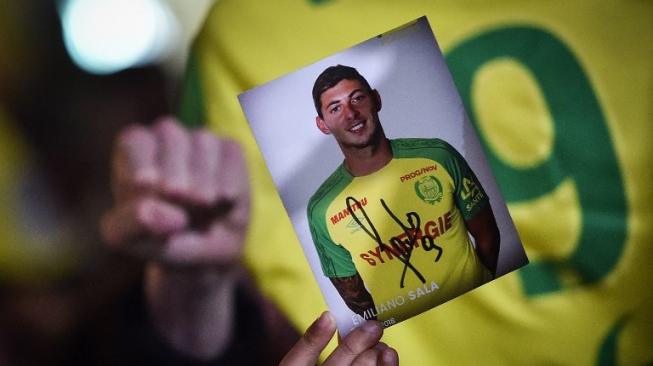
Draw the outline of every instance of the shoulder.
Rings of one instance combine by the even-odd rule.
[[[453,156],[457,157],[460,154],[447,142],[438,138],[402,138],[391,140],[393,152],[395,158],[415,158],[417,157],[428,158],[439,161],[448,159]]]
[[[340,194],[352,180],[350,176],[348,176],[341,165],[323,182],[309,200],[307,209],[309,220],[313,217],[316,212],[326,210],[327,206]]]

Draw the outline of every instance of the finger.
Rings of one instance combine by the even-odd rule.
[[[241,246],[249,222],[250,206],[249,180],[246,162],[240,147],[236,142],[229,140],[221,140],[221,168],[218,172],[218,200],[224,201],[230,205],[227,215],[223,220],[216,221],[209,234],[213,240],[232,243]]]
[[[354,366],[375,366],[379,364],[379,356],[381,351],[375,347],[366,350],[359,355],[359,356],[355,358],[351,365]]]
[[[187,217],[185,212],[182,208],[152,197],[135,199],[122,204],[109,211],[103,218],[101,222],[101,232],[104,239],[110,246],[118,248],[124,247],[132,241],[146,237],[164,236],[173,232],[180,230],[186,226],[187,222]]]
[[[213,259],[216,263],[225,264],[235,261],[239,259],[243,250],[248,220],[249,203],[240,201],[235,207],[230,209],[229,216],[225,219],[217,219],[212,225],[207,233],[207,244],[205,247],[205,256]]]
[[[161,190],[163,194],[175,199],[185,200],[189,199],[190,187],[189,162],[190,152],[190,138],[187,132],[172,117],[167,117],[158,121],[154,127],[154,132],[157,138],[159,146],[158,157],[158,162],[161,179]]]
[[[216,264],[211,257],[205,255],[207,244],[206,234],[196,230],[186,230],[184,231],[175,233],[167,239],[160,253],[159,260],[169,264],[180,265],[199,265],[211,263]]]
[[[222,266],[227,266],[239,262],[242,251],[242,240],[237,243],[220,238],[220,242],[216,243],[213,238],[209,237],[208,233],[197,230],[185,230],[171,234],[163,245],[157,256],[161,260],[169,264],[184,265],[197,265],[208,264]]]
[[[226,266],[239,261],[243,251],[248,219],[249,203],[242,202],[234,207],[227,205],[219,205],[210,209],[192,210],[188,213],[189,225],[194,229],[175,233],[167,239],[162,259],[169,262],[178,264],[207,263]]]
[[[156,163],[157,145],[155,137],[149,130],[141,126],[134,125],[123,130],[117,138],[114,152],[113,165],[113,186],[114,192],[118,201],[124,201],[143,191],[152,189],[159,179],[159,174]]]
[[[191,190],[195,203],[204,206],[209,206],[215,203],[218,192],[218,183],[216,178],[218,174],[220,159],[220,148],[218,140],[212,133],[207,130],[195,131],[191,136],[190,181]]]
[[[326,346],[335,333],[336,327],[335,321],[329,312],[324,312],[307,330],[305,334],[300,339],[286,355],[279,366],[312,366],[316,364],[320,354]]]
[[[392,348],[388,347],[384,349],[381,352],[379,359],[379,364],[383,366],[395,366],[399,365],[399,358],[397,352]]]
[[[233,140],[221,140],[220,146],[221,166],[219,170],[217,179],[219,188],[218,199],[230,201],[236,201],[248,195],[249,189],[247,168],[243,153],[239,145]]]
[[[326,361],[324,365],[349,365],[360,355],[367,350],[375,346],[379,341],[383,333],[383,330],[380,324],[376,321],[367,321],[359,327],[355,329],[345,337],[342,340],[342,341]]]

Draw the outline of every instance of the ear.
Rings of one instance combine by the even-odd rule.
[[[323,133],[327,135],[331,134],[331,133],[328,127],[322,118],[318,116],[316,116],[316,125],[319,130]]]
[[[373,90],[372,91],[372,96],[375,102],[376,106],[375,111],[378,112],[381,110],[382,104],[380,95],[376,89],[375,89]]]

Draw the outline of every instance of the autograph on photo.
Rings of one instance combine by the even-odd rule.
[[[390,238],[391,246],[384,243],[378,232],[360,202],[355,197],[347,197],[346,202],[349,213],[360,227],[378,244],[379,248],[398,258],[404,265],[400,282],[400,288],[404,288],[407,269],[410,268],[422,283],[426,283],[425,279],[418,269],[409,261],[414,248],[418,246],[417,241],[419,238],[421,246],[427,251],[438,250],[434,262],[438,262],[443,252],[443,248],[436,244],[433,239],[428,235],[422,235],[420,228],[421,220],[418,214],[414,212],[406,213],[408,225],[404,224],[390,209],[384,200],[380,198],[380,203],[388,214],[400,227],[404,232],[407,239],[402,240],[397,237]],[[357,207],[361,212],[369,228],[362,222],[354,212],[353,207]]]

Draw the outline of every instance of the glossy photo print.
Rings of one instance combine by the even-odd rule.
[[[423,17],[239,95],[240,102],[326,302],[336,318],[340,334],[346,334],[367,319],[377,319],[387,327],[424,312],[522,266],[528,262],[521,243],[472,125],[469,121],[427,19]]]

